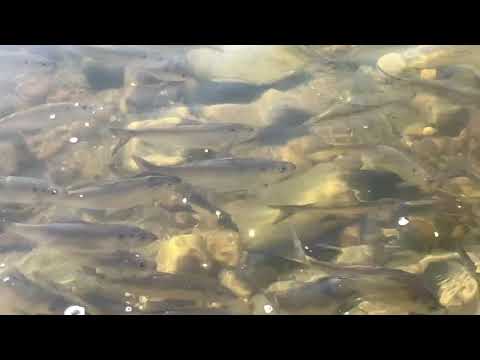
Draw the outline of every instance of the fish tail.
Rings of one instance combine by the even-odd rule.
[[[122,147],[131,139],[133,135],[132,135],[131,131],[125,129],[115,128],[109,128],[110,132],[114,135],[119,138],[118,142],[115,146],[112,151],[112,156],[115,156]]]

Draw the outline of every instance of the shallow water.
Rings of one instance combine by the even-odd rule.
[[[480,47],[476,46],[294,45],[285,46],[217,45],[111,45],[19,46],[0,46],[0,202],[0,300],[0,314],[153,314],[162,315],[227,314],[286,315],[309,314],[348,315],[385,314],[477,314],[479,301],[477,264],[480,260],[479,232],[480,158],[478,116]]]

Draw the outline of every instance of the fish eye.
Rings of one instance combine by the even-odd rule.
[[[87,105],[83,105],[80,107],[84,110],[87,110],[88,106]]]
[[[279,169],[281,173],[283,173],[287,171],[287,167],[285,166],[281,166],[283,167],[279,167],[281,168]]]
[[[32,190],[33,192],[37,192],[39,190],[35,187],[33,187]]]
[[[125,237],[125,235],[123,234],[119,234],[118,237],[120,239],[124,239]]]
[[[230,130],[231,132],[235,132],[237,130],[235,128],[231,128]]]

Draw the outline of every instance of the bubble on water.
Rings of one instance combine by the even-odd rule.
[[[85,315],[85,308],[81,306],[73,305],[71,306],[70,306],[64,311],[64,315]]]
[[[78,142],[79,141],[78,137],[71,137],[69,140],[70,143],[74,144]]]

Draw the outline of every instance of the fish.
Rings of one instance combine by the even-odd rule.
[[[26,177],[6,176],[8,177],[0,177],[0,202],[16,204],[29,204],[34,205],[40,203],[52,203],[57,202],[59,198],[63,196],[66,192],[64,188],[54,184],[49,181],[42,179]]]
[[[379,170],[388,171],[396,174],[402,178],[406,183],[415,185],[421,190],[425,192],[431,192],[438,187],[437,183],[439,180],[431,170],[425,167],[414,158],[395,148],[385,145],[380,145],[373,147],[366,147],[365,151],[361,151],[361,156],[363,165],[361,170]]]
[[[88,105],[76,103],[50,103],[33,107],[23,111],[13,113],[0,119],[0,135],[8,135],[41,130],[52,127],[64,125],[79,121],[83,121],[87,122],[92,120],[93,114],[93,108]]]
[[[188,68],[187,64],[181,61],[172,59],[164,59],[162,60],[145,60],[131,63],[125,70],[125,82],[127,86],[135,82],[135,85],[152,86],[159,86],[164,83],[182,83],[190,79],[194,78],[194,76]]]
[[[353,288],[359,293],[361,298],[368,300],[380,297],[395,299],[404,302],[411,310],[411,312],[420,311],[427,313],[437,310],[441,307],[434,293],[428,287],[424,280],[421,276],[401,270],[379,266],[359,265],[340,265],[314,259],[306,255],[302,243],[297,234],[293,226],[289,226],[293,240],[294,252],[290,259],[302,263],[308,268],[313,269],[317,269],[321,272],[343,279],[349,287]]]
[[[118,250],[110,253],[96,253],[88,257],[86,265],[83,266],[84,272],[109,279],[119,279],[127,277],[144,275],[156,273],[156,262],[138,253],[127,250]]]
[[[60,201],[62,205],[76,208],[100,210],[107,209],[127,209],[142,205],[151,205],[156,199],[156,193],[164,191],[171,191],[174,185],[181,182],[180,178],[173,176],[145,176],[120,179],[102,183],[94,184],[73,189],[68,189]]]
[[[2,314],[10,313],[16,315],[26,314],[35,315],[63,315],[65,310],[70,306],[74,305],[88,307],[88,305],[72,293],[60,289],[48,281],[42,281],[39,279],[31,279],[23,274],[22,272],[14,267],[1,275],[3,280],[0,286],[0,293],[4,302],[0,305]]]
[[[171,126],[166,126],[161,128],[141,129],[131,129],[109,128],[114,135],[119,137],[119,142],[112,151],[113,156],[127,143],[133,138],[137,138],[143,140],[148,143],[160,144],[170,148],[191,148],[193,144],[196,148],[200,148],[224,151],[230,146],[246,141],[255,136],[255,128],[239,124],[220,123],[212,124],[200,124],[182,124]]]
[[[178,176],[184,181],[193,185],[216,192],[227,192],[251,189],[264,187],[280,181],[293,174],[296,168],[294,164],[289,162],[264,159],[242,158],[225,158],[193,162],[172,166],[158,166],[138,157],[134,156],[134,160],[140,168],[147,172],[159,174]]]
[[[271,288],[265,292],[272,297],[277,307],[288,314],[338,314],[340,309],[345,306],[345,303],[354,301],[357,292],[352,287],[346,286],[346,280],[340,277],[325,277],[313,281],[303,282],[294,281],[284,285],[290,285],[283,289],[275,290]]]
[[[92,223],[81,221],[73,221],[69,222],[55,222],[43,224],[12,223],[2,223],[1,233],[17,235],[33,242],[37,245],[53,244],[57,246],[62,246],[62,245],[80,250],[93,250],[130,249],[142,245],[146,245],[157,239],[156,235],[133,225]]]
[[[369,202],[363,202],[356,205],[352,205],[333,207],[317,206],[316,204],[298,205],[269,205],[270,208],[280,210],[280,214],[272,224],[276,224],[284,221],[297,212],[312,212],[318,216],[325,215],[331,215],[340,217],[355,218],[368,215],[369,214],[377,214],[378,217],[391,219],[393,215],[401,207],[401,203],[399,200],[386,198],[381,200]]]

